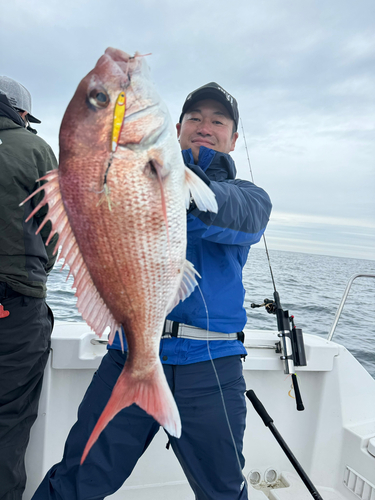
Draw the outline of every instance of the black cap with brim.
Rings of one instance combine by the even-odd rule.
[[[41,123],[41,121],[29,113],[26,116],[29,122],[34,123]]]
[[[36,123],[40,124],[41,122],[41,121],[29,113],[27,113],[26,117],[28,121],[28,122],[32,123]],[[26,111],[26,110],[16,107],[13,106],[16,111],[22,112]]]
[[[215,82],[211,82],[195,90],[188,95],[183,106],[179,121],[181,123],[184,115],[196,102],[207,99],[212,99],[217,101],[224,105],[234,122],[237,131],[239,119],[239,113],[236,99]]]

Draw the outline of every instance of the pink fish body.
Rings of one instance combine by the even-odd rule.
[[[133,58],[121,51],[108,48],[95,67],[81,82],[65,113],[60,130],[60,154],[59,169],[47,174],[42,204],[49,203],[47,218],[53,222],[51,236],[58,231],[61,254],[74,277],[78,309],[87,323],[100,336],[109,325],[111,342],[117,330],[123,325],[128,346],[128,359],[110,398],[84,450],[82,462],[104,428],[121,409],[135,403],[151,415],[173,436],[181,436],[181,425],[178,410],[165,378],[158,354],[160,340],[166,315],[192,292],[197,283],[193,266],[186,259],[186,210],[192,194],[200,210],[218,211],[213,192],[184,165],[169,114],[150,81],[145,59],[137,55]],[[125,92],[126,110],[117,146],[113,148],[112,133],[116,101],[121,92]]]

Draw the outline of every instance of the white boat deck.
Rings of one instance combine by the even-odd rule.
[[[253,389],[274,421],[276,427],[320,493],[324,500],[375,500],[375,381],[344,347],[315,336],[304,335],[308,365],[297,370],[305,411],[297,412],[291,390],[291,378],[284,375],[282,362],[272,346],[278,341],[276,332],[262,331],[247,331],[245,344],[249,354],[243,366],[247,389]],[[97,366],[107,349],[102,345],[91,345],[90,340],[95,337],[85,323],[57,323],[53,334],[52,352],[46,372],[38,419],[33,428],[26,459],[29,479],[23,500],[29,500],[47,470],[61,459],[65,439],[76,417],[77,408]],[[312,498],[273,436],[249,402],[244,447],[246,462],[244,473],[249,483],[249,498],[253,500],[305,500]],[[116,500],[176,500],[193,500],[194,496],[172,451],[166,449],[167,436],[161,429],[124,486],[110,498]],[[270,469],[275,471],[278,481],[268,485],[264,480]],[[250,478],[259,477],[259,484],[250,485]]]

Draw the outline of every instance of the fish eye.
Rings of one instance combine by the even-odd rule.
[[[89,92],[88,97],[89,103],[96,107],[97,108],[106,108],[108,105],[110,101],[109,95],[108,94],[105,90],[100,88],[101,89],[94,88]]]

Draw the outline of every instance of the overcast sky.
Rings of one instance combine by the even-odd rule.
[[[269,248],[375,260],[375,0],[266,0],[262,2],[251,0],[182,0],[73,0],[0,0],[0,74],[9,76],[23,83],[32,93],[34,115],[42,120],[37,132],[58,152],[58,131],[63,114],[79,82],[92,68],[109,45],[129,52],[152,53],[148,61],[158,91],[167,104],[174,121],[178,120],[182,103],[189,92],[210,81],[216,81],[237,98],[246,137],[255,182],[270,194],[274,207],[267,233]],[[251,179],[242,133],[232,157],[236,162],[239,177]]]

